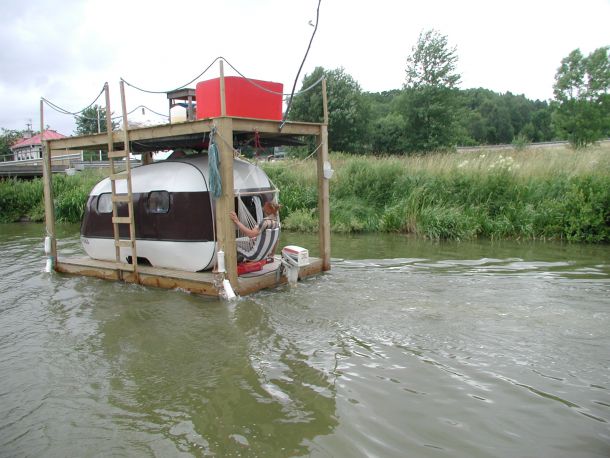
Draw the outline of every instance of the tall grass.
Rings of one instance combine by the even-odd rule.
[[[335,173],[330,182],[331,229],[336,232],[371,232],[376,231],[409,233],[431,239],[472,239],[476,238],[551,239],[590,242],[610,242],[610,145],[576,151],[569,149],[531,149],[498,152],[494,151],[436,154],[405,157],[366,157],[332,153],[331,160]],[[317,231],[317,180],[315,160],[285,160],[262,165],[280,191],[282,224],[287,230]],[[42,181],[0,180],[0,223],[23,220],[42,221],[44,217]],[[88,171],[72,176],[54,176],[54,186],[56,219],[61,222],[80,222],[88,194],[103,172]]]
[[[336,173],[331,182],[331,228],[339,232],[376,231],[411,233],[431,239],[472,239],[476,238],[551,239],[592,242],[610,242],[610,147],[597,147],[577,152],[570,149],[529,149],[504,152],[491,151],[439,154],[410,157],[357,157],[333,153],[330,158]],[[266,165],[265,169],[281,190],[281,201],[285,206],[283,213],[283,226],[288,229],[313,230],[317,229],[315,162],[285,161]]]
[[[8,180],[0,180],[0,223],[5,223],[25,220],[37,222],[44,220],[43,179],[36,179],[29,181],[10,179]],[[73,176],[57,175],[53,177],[54,204],[56,220],[60,222],[81,222],[88,195],[94,185],[104,176],[103,172],[93,170],[85,171]]]

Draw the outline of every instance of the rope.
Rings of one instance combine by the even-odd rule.
[[[208,154],[210,189],[211,193],[215,198],[219,198],[222,193],[222,181],[219,170],[220,165],[218,148],[215,140],[216,132],[215,126],[210,133],[210,138],[209,143]]]
[[[319,19],[319,15],[321,0],[319,0],[317,9],[316,14],[316,21],[313,33],[312,34],[305,54],[298,71],[294,81],[293,87],[286,111],[283,118],[279,128],[282,129],[286,122],[288,114],[289,113],[294,95],[294,93],[299,76],[304,64],[311,47],[314,37],[318,28]]]
[[[62,114],[66,114],[76,116],[91,107],[100,97],[104,91],[104,87],[102,87],[101,91],[93,101],[88,105],[84,108],[79,111],[71,112],[57,105],[45,98],[41,96],[41,100],[54,110]]]
[[[141,108],[143,108],[157,115],[165,118],[169,118],[169,116],[155,111],[146,106],[142,105],[139,105],[127,113],[127,115],[129,115],[133,113],[137,110]],[[97,118],[95,118],[84,116],[80,116],[81,119],[93,120],[97,120]],[[116,115],[111,117],[111,120],[121,119],[123,115]],[[105,120],[105,117],[101,118],[101,119]]]
[[[283,97],[289,97],[302,94],[310,90],[320,83],[324,77],[324,76],[321,77],[315,82],[306,88],[294,94],[294,88],[292,93],[286,93],[274,91],[264,87],[258,84],[253,80],[247,77],[243,74],[237,69],[226,59],[222,58],[237,74],[243,78],[252,85],[264,91],[275,95],[279,95]]]
[[[143,108],[157,115],[165,118],[169,118],[169,116],[155,111],[146,106],[142,105],[140,105],[135,108],[127,113],[128,115],[131,114],[140,108]],[[117,116],[120,117],[122,116]]]
[[[121,79],[124,83],[133,88],[142,92],[154,94],[163,94],[177,90],[181,89],[191,84],[206,73],[219,59],[225,59],[220,56],[214,59],[203,71],[194,78],[188,82],[182,85],[170,90],[156,91],[144,89],[136,86],[128,82],[122,78]]]
[[[322,145],[321,143],[313,150],[314,151],[301,161],[302,162],[304,162],[314,155],[317,151]]]
[[[238,157],[240,156],[240,152],[238,149],[234,148],[233,144],[228,142],[224,137],[217,132],[215,126],[213,129],[216,137],[217,135],[227,146],[233,150],[233,153],[234,157]],[[210,139],[212,138],[210,135]]]
[[[226,59],[222,56],[218,56],[199,74],[187,83],[170,90],[165,90],[161,91],[144,89],[137,86],[129,82],[122,78],[121,79],[125,84],[139,91],[152,94],[164,94],[184,88],[194,82],[202,76],[218,61],[222,59],[232,69],[249,83],[259,89],[272,94],[284,97],[293,97],[307,92],[317,86],[322,80],[324,76],[321,77],[315,82],[306,88],[300,91],[295,93],[295,89],[290,93],[277,92],[264,87],[254,81],[246,76],[241,72]],[[297,75],[297,80],[303,65],[304,60]],[[317,28],[317,22],[316,24],[316,30]],[[296,79],[295,81],[295,85],[296,87]]]

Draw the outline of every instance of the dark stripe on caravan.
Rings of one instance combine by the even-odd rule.
[[[136,230],[136,238],[140,240],[177,241],[193,242],[210,241],[214,240],[214,230],[209,192],[171,192],[169,211],[165,213],[151,213],[148,208],[148,201],[149,193],[134,193],[134,214]],[[81,235],[86,237],[99,238],[113,238],[112,213],[98,213],[97,208],[98,196],[90,196],[85,210],[85,214],[81,226]],[[121,238],[129,238],[129,225],[120,225],[119,229]],[[118,205],[118,216],[128,216],[127,204],[123,203]]]

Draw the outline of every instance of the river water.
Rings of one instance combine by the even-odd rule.
[[[260,292],[230,304],[185,293],[43,272],[42,225],[0,225],[0,456],[94,456],[433,457],[610,457],[610,247],[516,242],[434,243],[394,235],[334,236],[332,271],[290,287]],[[60,254],[79,253],[77,226],[60,227]],[[315,254],[316,237],[289,233],[282,242],[307,246]]]

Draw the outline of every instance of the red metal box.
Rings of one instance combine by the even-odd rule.
[[[238,77],[225,77],[226,116],[274,120],[282,120],[282,100],[283,84],[274,82],[255,80]],[[196,88],[196,99],[197,103],[196,112],[197,119],[203,119],[221,116],[220,91],[220,77],[197,83]]]

